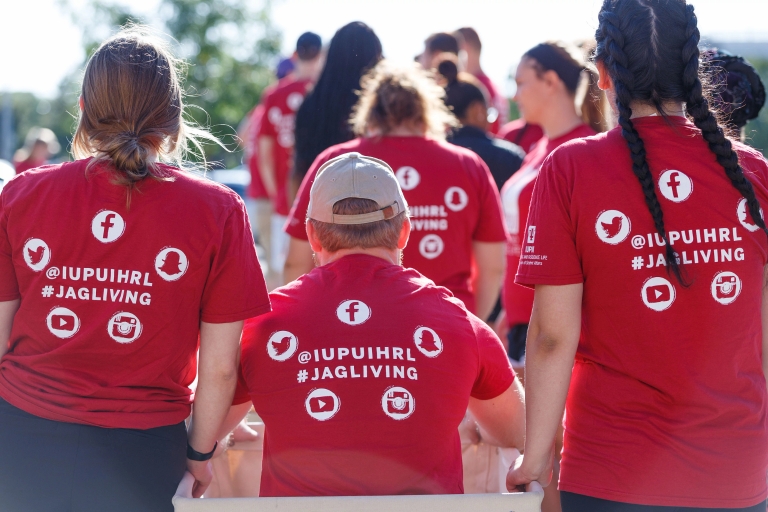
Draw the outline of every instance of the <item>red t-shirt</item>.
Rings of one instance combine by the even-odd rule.
[[[17,175],[25,172],[28,170],[42,166],[46,164],[45,160],[38,161],[34,161],[30,159],[28,159],[18,162],[14,162],[15,170]]]
[[[503,186],[501,194],[509,240],[507,246],[507,268],[502,293],[502,302],[506,312],[508,326],[529,323],[533,303],[533,290],[517,285],[514,281],[520,260],[522,240],[525,235],[525,227],[535,182],[542,162],[555,148],[572,139],[594,135],[594,131],[588,125],[581,125],[561,137],[550,140],[545,137],[539,141],[531,152],[527,154],[519,170]]]
[[[631,169],[630,153],[619,128],[592,138],[573,141],[556,150],[541,167],[527,226],[536,233],[524,243],[525,254],[517,275],[518,283],[558,285],[584,283],[582,331],[568,396],[564,445],[560,474],[560,489],[610,500],[659,506],[740,508],[752,506],[767,498],[766,475],[768,468],[768,403],[761,361],[763,269],[768,261],[768,241],[743,208],[744,199],[734,188],[695,127],[679,116],[671,118],[671,127],[660,116],[634,119],[645,146],[669,238],[690,286],[683,286],[666,271],[664,252],[638,182]],[[741,163],[762,205],[768,204],[768,165],[757,151],[735,142]]]
[[[294,238],[306,240],[305,221],[311,187],[318,168],[328,160],[344,153],[356,152],[383,160],[389,164],[395,172],[410,210],[412,230],[409,242],[403,253],[403,266],[414,268],[441,286],[445,286],[464,302],[470,311],[474,311],[475,301],[470,285],[472,259],[472,242],[504,242],[506,238],[499,196],[491,174],[484,162],[473,152],[444,142],[422,137],[387,137],[358,139],[329,148],[318,156],[304,179],[286,226],[286,232]]]
[[[463,493],[462,462],[458,429],[471,397],[483,400],[494,398],[509,388],[515,377],[502,346],[495,334],[447,291],[416,272],[369,255],[350,255],[324,266],[271,293],[273,312],[247,322],[243,337],[241,383],[233,403],[243,403],[251,399],[266,428],[260,496],[436,494]]]
[[[540,139],[544,137],[543,129],[540,126],[527,123],[522,119],[517,119],[504,125],[498,133],[498,137],[516,144],[522,148],[526,153],[532,150]]]
[[[273,156],[275,161],[276,196],[273,200],[273,207],[275,212],[281,215],[288,215],[290,206],[287,201],[287,182],[292,164],[294,140],[295,116],[310,86],[310,80],[296,80],[292,77],[287,77],[280,81],[277,86],[267,97],[264,101],[264,113],[262,121],[259,126],[258,136],[269,136],[275,140]]]
[[[21,298],[20,308],[15,316],[8,351],[0,362],[0,397],[19,408],[46,419],[107,427],[144,429],[177,423],[188,417],[192,398],[189,387],[196,375],[199,322],[222,323],[243,320],[269,311],[270,306],[243,203],[235,193],[213,182],[164,165],[160,168],[172,181],[145,179],[131,195],[130,208],[126,206],[126,188],[112,183],[111,170],[95,167],[86,175],[87,159],[30,170],[9,182],[0,195],[0,302]]]
[[[258,156],[258,142],[257,138],[260,125],[262,121],[264,112],[264,104],[258,104],[249,115],[248,138],[248,165],[251,176],[251,181],[247,191],[247,196],[254,199],[268,199],[268,195],[263,183],[260,172]]]

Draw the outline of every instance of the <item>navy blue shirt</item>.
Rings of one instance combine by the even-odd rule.
[[[499,191],[504,184],[521,166],[525,153],[520,147],[510,142],[492,137],[480,129],[472,126],[463,126],[458,129],[446,140],[451,143],[469,149],[477,154],[488,166]]]

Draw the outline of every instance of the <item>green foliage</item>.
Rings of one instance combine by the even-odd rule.
[[[209,142],[205,146],[206,158],[211,164],[232,167],[239,165],[242,154],[235,128],[259,100],[263,90],[274,78],[272,68],[281,47],[281,35],[271,24],[269,16],[269,0],[265,0],[261,8],[254,8],[252,0],[163,0],[157,15],[145,20],[114,0],[90,0],[83,8],[75,9],[65,0],[59,2],[77,21],[77,25],[83,27],[84,68],[88,58],[103,40],[128,23],[149,24],[173,38],[175,54],[187,61],[184,80],[188,118],[211,131],[223,141],[227,150]],[[82,68],[64,79],[60,85],[58,97],[47,103],[27,93],[14,94],[12,99],[19,147],[30,127],[37,126],[49,127],[56,133],[63,148],[68,149],[74,127]]]

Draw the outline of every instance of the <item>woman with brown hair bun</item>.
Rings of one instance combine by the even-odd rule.
[[[200,496],[212,478],[208,460],[215,449],[217,431],[234,393],[242,320],[271,310],[243,203],[234,192],[177,167],[188,144],[210,134],[186,125],[177,62],[163,44],[140,28],[128,28],[102,44],[93,54],[85,71],[80,99],[81,114],[72,145],[77,161],[31,169],[8,183],[0,194],[0,469],[0,510],[173,511],[171,498],[186,469],[195,477],[194,496]],[[185,424],[194,398],[190,386],[196,378],[195,413],[188,433]]]
[[[310,190],[316,172],[323,163],[343,153],[356,152],[383,160],[393,168],[410,206],[413,229],[409,243],[403,254],[403,265],[417,270],[441,286],[445,286],[463,301],[469,311],[486,319],[497,298],[503,273],[505,236],[498,193],[487,167],[475,153],[444,142],[446,130],[458,123],[443,102],[444,91],[427,72],[417,68],[396,68],[383,61],[364,77],[362,94],[350,121],[358,139],[334,146],[319,155],[305,178],[288,222],[287,232],[293,238],[288,257],[291,273],[286,270],[286,280],[293,280],[313,269],[312,251],[307,239],[305,222]]]

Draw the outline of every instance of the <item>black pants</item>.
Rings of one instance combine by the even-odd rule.
[[[508,349],[508,357],[520,362],[525,354],[527,337],[528,324],[516,324],[510,328],[507,335]]]
[[[186,431],[184,423],[146,430],[112,429],[47,420],[27,413],[0,399],[0,512],[101,512],[174,511],[171,500],[186,468]]]
[[[754,506],[745,508],[701,508],[681,507],[653,506],[629,504],[600,499],[562,491],[560,493],[562,512],[766,512],[766,501]]]

